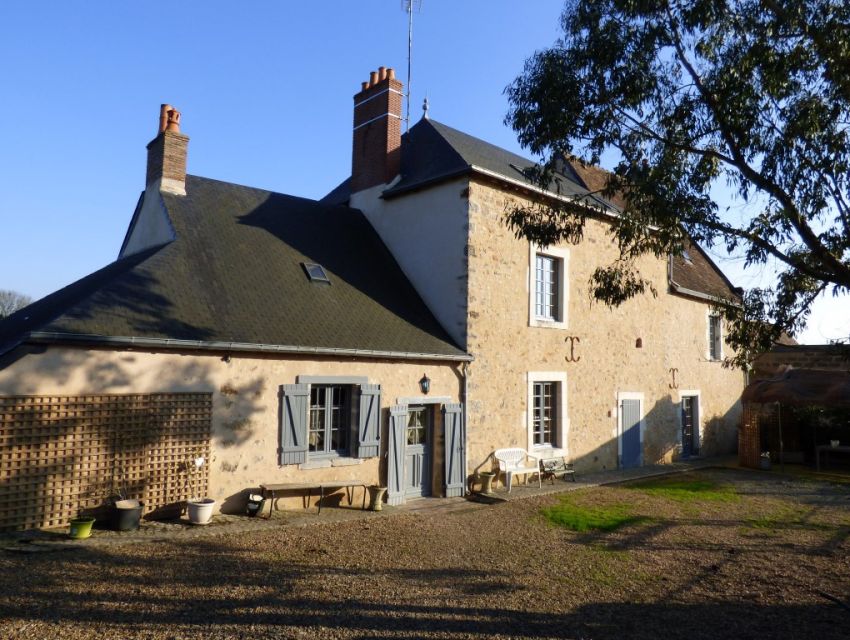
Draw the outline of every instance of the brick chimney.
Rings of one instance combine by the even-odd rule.
[[[162,104],[160,113],[158,134],[147,146],[148,151],[146,183],[146,189],[157,188],[161,191],[179,195],[186,195],[185,187],[188,145],[189,137],[179,131],[180,113],[170,105]]]
[[[402,94],[403,83],[396,79],[393,68],[380,67],[378,71],[371,72],[369,82],[363,82],[361,91],[354,96],[354,119],[351,188],[351,194],[374,186],[390,183],[398,174],[400,169],[401,149]]]

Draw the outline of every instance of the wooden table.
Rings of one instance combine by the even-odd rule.
[[[365,482],[352,480],[338,480],[336,481],[328,481],[309,483],[295,483],[261,484],[260,487],[262,495],[264,499],[270,499],[269,518],[271,518],[272,513],[275,508],[275,502],[280,496],[276,494],[292,491],[307,490],[308,505],[314,489],[319,489],[320,493],[320,500],[318,504],[318,513],[320,513],[325,489],[334,488],[332,489],[344,488],[348,489],[356,487],[363,487],[363,510],[366,506],[366,497],[368,486]],[[353,495],[349,495],[349,504],[351,504]]]
[[[834,447],[830,445],[818,445],[816,448],[816,465],[817,471],[820,471],[820,456],[821,452],[833,452],[850,453],[850,446],[846,446],[848,445]],[[828,454],[827,456],[827,462],[828,460]]]

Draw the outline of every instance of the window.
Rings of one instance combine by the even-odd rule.
[[[535,314],[537,318],[555,321],[559,320],[558,313],[558,290],[559,272],[558,263],[555,258],[537,253],[536,260]]]
[[[537,327],[566,328],[568,293],[567,285],[568,263],[569,254],[567,249],[553,248],[537,249],[533,245],[530,249],[529,276],[529,325]]]
[[[536,449],[558,450],[552,451],[552,455],[567,455],[566,451],[569,422],[567,415],[567,378],[565,372],[551,371],[547,372],[528,372],[527,377],[528,387],[527,408],[528,442],[527,448],[531,451]]]
[[[322,266],[314,263],[301,263],[308,277],[311,282],[320,282],[330,284],[330,280]]]
[[[712,314],[708,316],[708,356],[710,360],[721,360],[723,356],[722,353],[722,329],[721,316]]]
[[[348,453],[351,427],[350,392],[350,387],[339,385],[313,385],[310,390],[310,398],[308,432],[308,452],[313,454],[344,455]]]
[[[551,446],[555,443],[556,415],[557,382],[534,382],[533,389],[532,425],[533,442],[534,446]]]

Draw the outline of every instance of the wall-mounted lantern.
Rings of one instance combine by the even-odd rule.
[[[419,381],[419,385],[421,390],[423,394],[427,395],[429,393],[431,380],[427,376],[427,374],[423,374],[423,377]]]

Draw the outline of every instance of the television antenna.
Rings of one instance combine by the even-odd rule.
[[[411,69],[413,36],[413,18],[414,12],[421,12],[422,0],[402,0],[402,6],[408,15],[408,48],[407,71],[406,113],[406,130],[409,131],[410,125],[410,107],[411,85]]]

